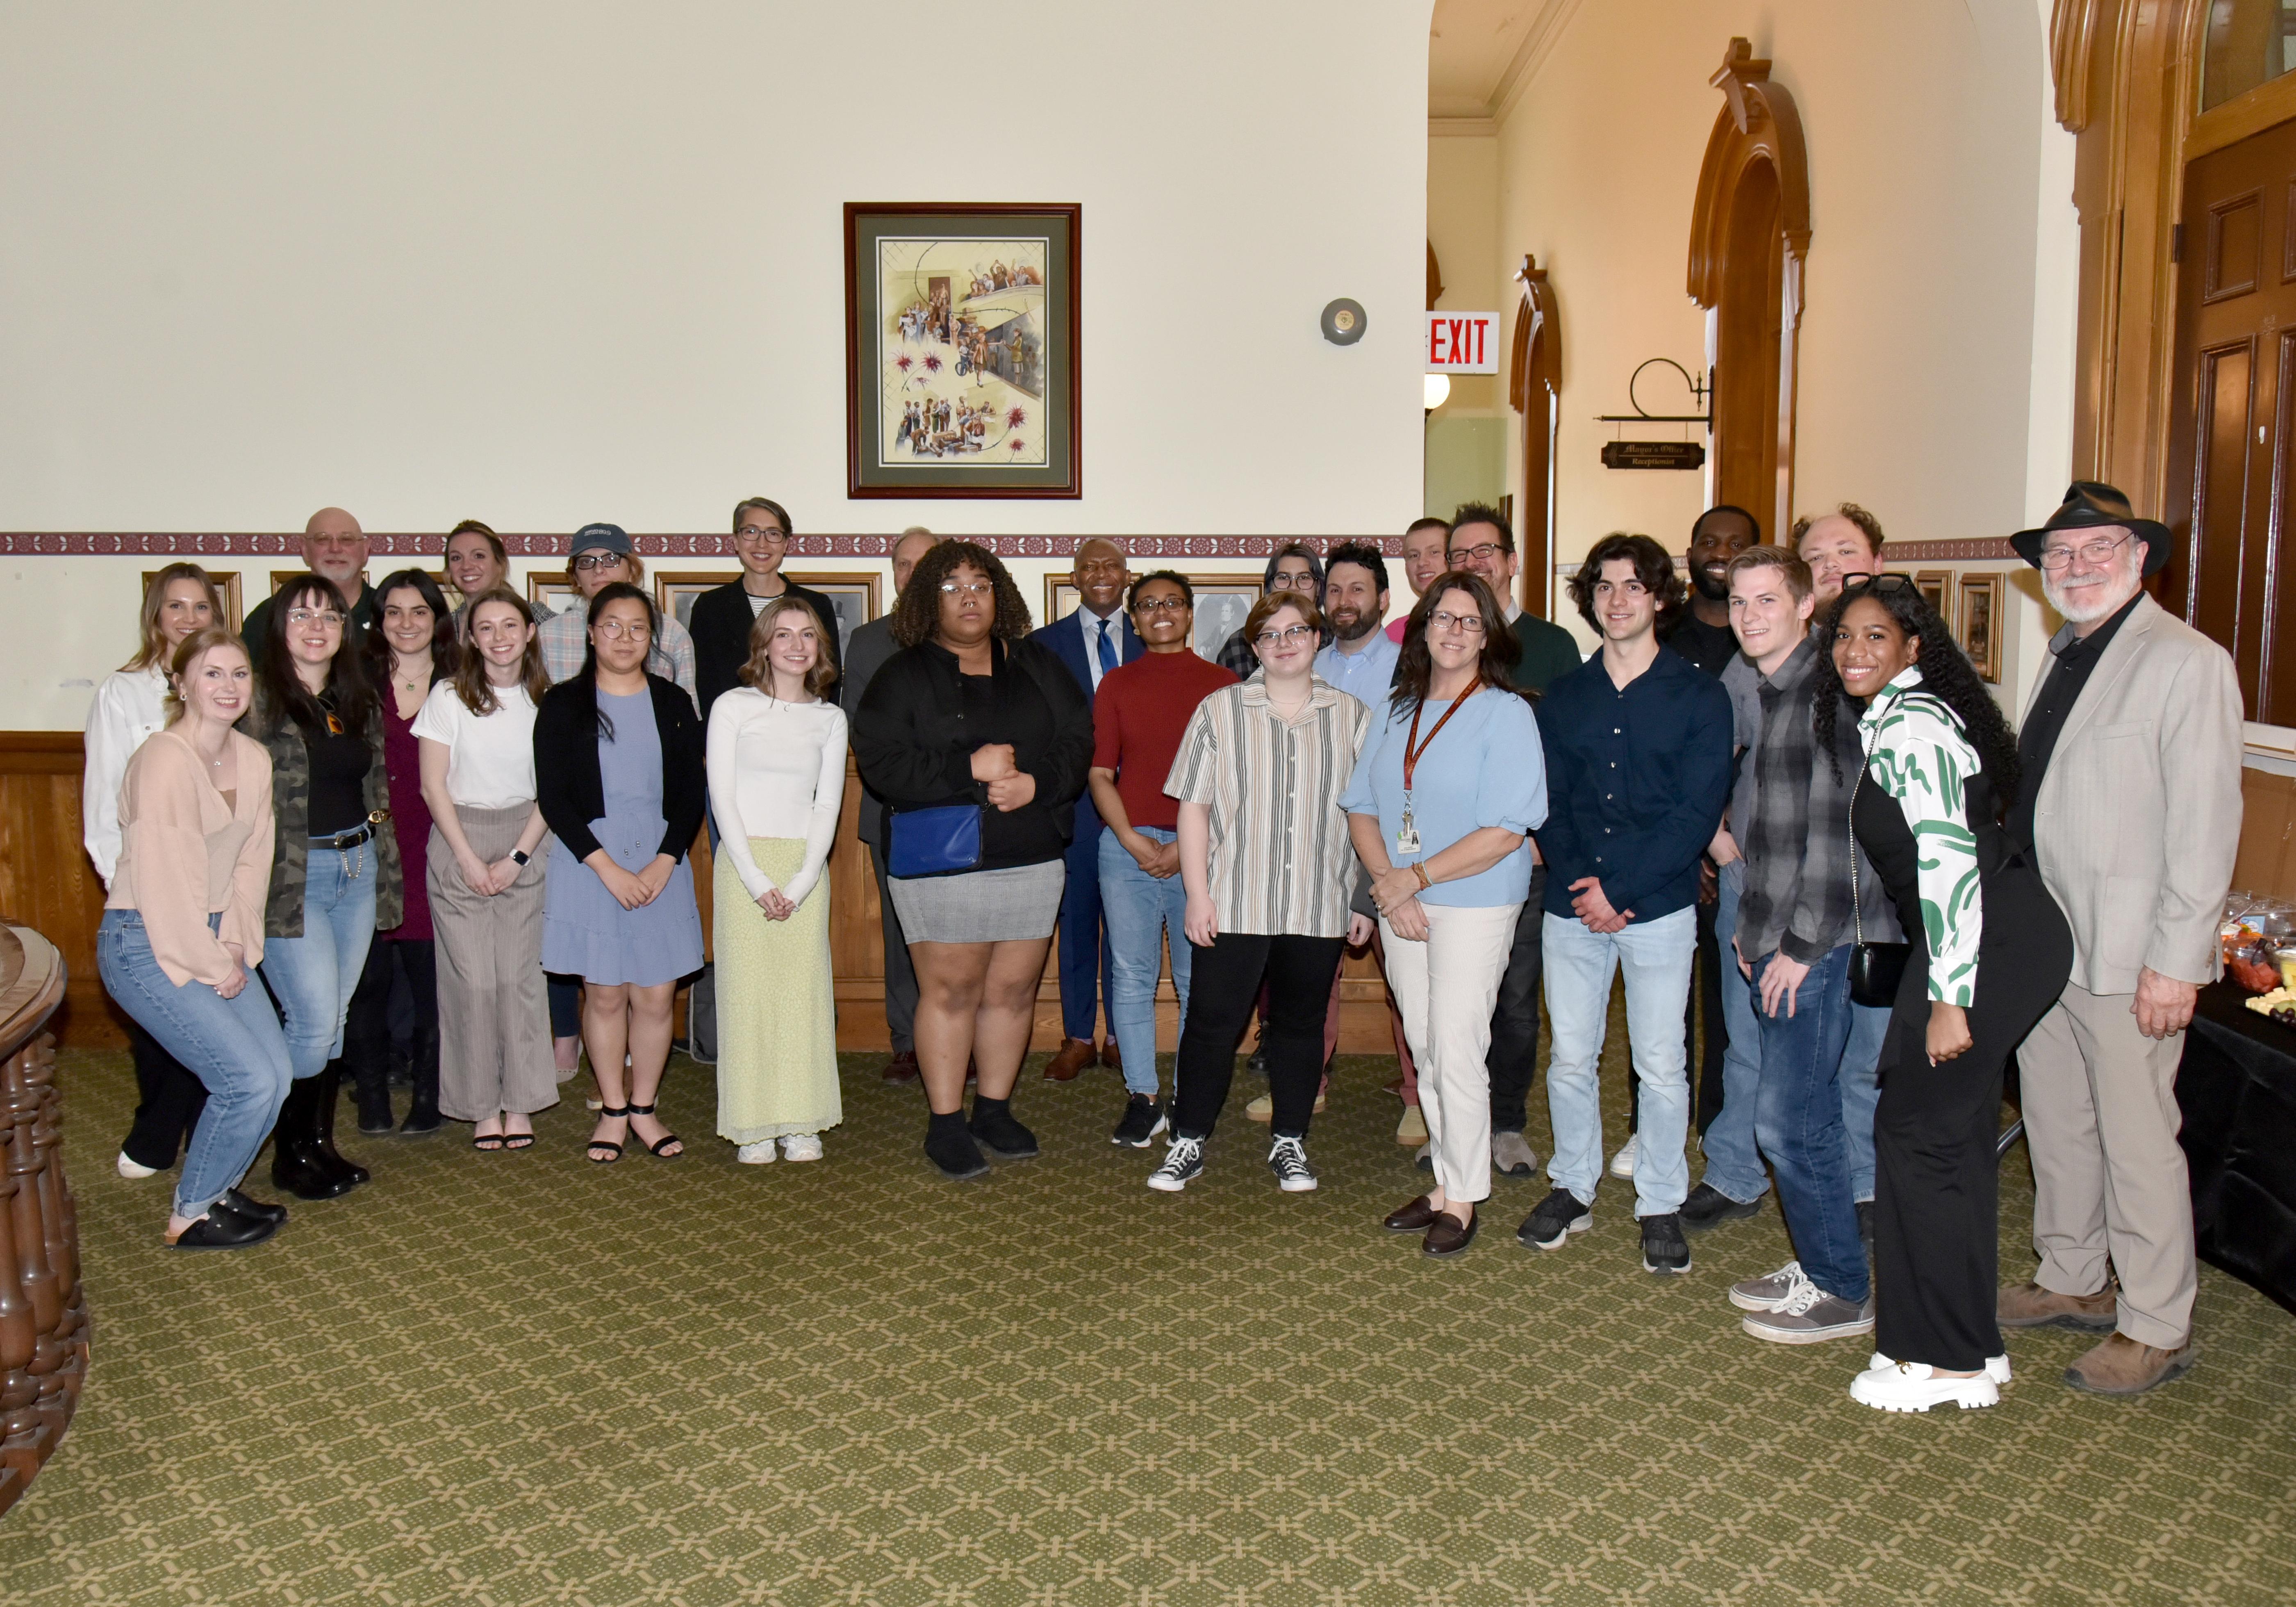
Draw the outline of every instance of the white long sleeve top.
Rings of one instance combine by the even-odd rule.
[[[785,703],[746,686],[722,694],[712,705],[707,732],[707,772],[711,808],[720,837],[718,852],[728,856],[753,900],[775,886],[755,862],[750,838],[803,839],[807,847],[801,868],[779,891],[800,904],[819,883],[833,841],[841,804],[848,748],[847,716],[834,703]]]
[[[89,710],[85,738],[86,765],[83,791],[84,843],[91,861],[109,889],[122,847],[119,800],[129,760],[145,740],[165,728],[166,677],[157,667],[142,671],[122,670],[106,676],[98,687]]]

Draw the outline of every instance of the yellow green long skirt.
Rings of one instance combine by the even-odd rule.
[[[787,921],[769,921],[746,890],[728,855],[718,854],[714,872],[714,956],[718,1033],[718,1134],[739,1145],[798,1133],[816,1133],[842,1122],[837,1065],[829,930],[830,888],[826,873]],[[804,861],[802,840],[753,837],[750,841],[754,861],[778,886],[795,875]]]

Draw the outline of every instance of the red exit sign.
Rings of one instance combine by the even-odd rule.
[[[1498,372],[1499,314],[1496,312],[1459,312],[1429,311],[1427,317],[1427,371],[1431,373],[1495,373]]]

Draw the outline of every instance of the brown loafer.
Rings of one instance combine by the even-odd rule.
[[[1423,1254],[1438,1257],[1453,1256],[1462,1252],[1472,1243],[1480,1226],[1480,1210],[1463,1225],[1447,1211],[1437,1214],[1423,1241]]]
[[[1064,1038],[1059,1050],[1046,1067],[1043,1075],[1045,1079],[1062,1083],[1072,1081],[1086,1067],[1095,1064],[1097,1058],[1097,1049],[1092,1041]]]
[[[2115,1328],[2117,1298],[2112,1283],[2094,1294],[2084,1296],[2062,1295],[2030,1281],[2021,1286],[2001,1288],[1997,1298],[1997,1323],[2003,1328],[2060,1327],[2079,1332],[2109,1333]]]
[[[1122,1069],[1122,1059],[1117,1042],[1111,1037],[1102,1045],[1099,1051],[1099,1061],[1104,1067],[1120,1074]]]
[[[1431,1206],[1429,1195],[1420,1195],[1384,1217],[1382,1225],[1389,1231],[1398,1232],[1419,1232],[1424,1231],[1442,1215]]]
[[[914,1051],[898,1052],[893,1055],[883,1068],[882,1078],[888,1084],[907,1084],[916,1082],[920,1075],[920,1065]]]
[[[2064,1373],[2064,1381],[2075,1390],[2109,1396],[2133,1396],[2182,1377],[2197,1361],[2197,1353],[2189,1338],[2180,1346],[2170,1350],[2147,1346],[2116,1331],[2070,1365]]]

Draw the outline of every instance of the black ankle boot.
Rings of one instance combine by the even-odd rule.
[[[371,1181],[371,1172],[340,1155],[334,1146],[333,1131],[343,1062],[335,1059],[311,1081],[316,1084],[315,1153],[318,1162],[334,1174],[346,1180],[345,1187],[355,1187]]]
[[[970,1125],[971,1135],[990,1154],[1004,1159],[1036,1158],[1040,1152],[1036,1135],[1012,1116],[1009,1099],[995,1100],[976,1096]]]
[[[439,1084],[439,1035],[437,1028],[417,1028],[413,1059],[413,1092],[407,1114],[398,1131],[402,1135],[419,1136],[437,1132],[442,1124],[438,1104]]]
[[[304,1200],[320,1200],[338,1197],[355,1186],[324,1166],[316,1153],[316,1078],[293,1079],[273,1132],[274,1160],[271,1177],[275,1187]]]
[[[370,1135],[390,1134],[395,1128],[390,1090],[389,1054],[386,1047],[378,1043],[347,1041],[343,1063],[350,1072],[360,1133]]]
[[[931,1115],[924,1147],[926,1153],[944,1176],[955,1182],[977,1177],[990,1170],[972,1134],[967,1130],[963,1111]]]

